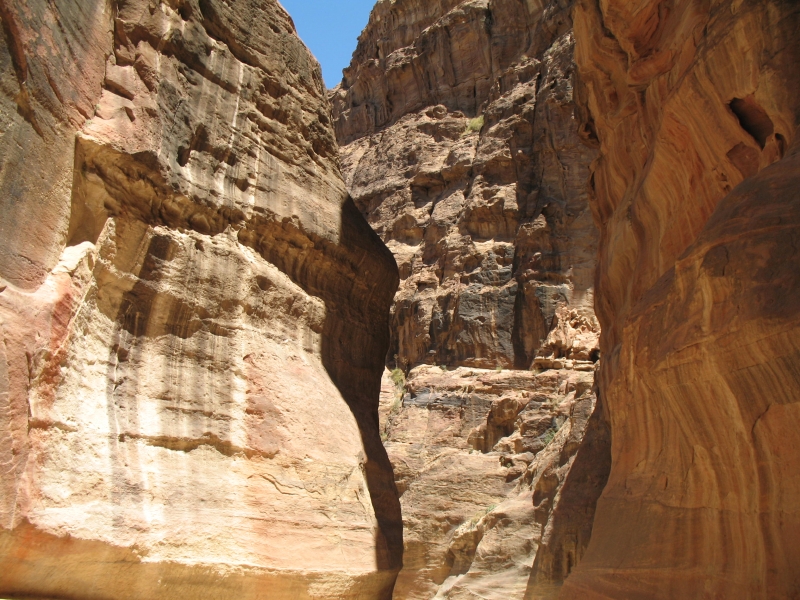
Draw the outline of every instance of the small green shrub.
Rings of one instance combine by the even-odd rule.
[[[466,128],[465,133],[474,132],[480,132],[484,125],[485,120],[483,115],[482,115],[468,121]]]
[[[391,378],[397,388],[404,388],[406,380],[404,372],[400,368],[396,368],[391,371]]]
[[[395,386],[395,394],[396,400],[395,404],[402,401],[403,396],[406,394],[406,377],[404,372],[400,368],[395,368],[391,373],[391,378]]]
[[[558,431],[554,429],[550,429],[543,435],[542,439],[546,446],[550,444],[554,438],[557,432]]]
[[[491,512],[499,505],[493,504],[489,506],[473,515],[468,521],[469,527],[471,528],[475,526],[479,521]]]

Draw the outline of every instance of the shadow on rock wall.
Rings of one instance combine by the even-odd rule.
[[[322,339],[322,360],[326,370],[345,400],[358,424],[364,450],[363,466],[378,527],[376,545],[376,565],[383,570],[401,569],[402,565],[403,543],[403,528],[401,510],[392,467],[380,438],[378,411],[381,377],[389,344],[389,307],[399,282],[398,270],[393,256],[362,216],[349,196],[341,208],[340,247],[349,255],[358,258],[353,279],[333,282],[341,292],[334,298],[325,294],[326,314]]]

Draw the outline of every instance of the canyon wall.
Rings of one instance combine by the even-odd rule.
[[[402,526],[392,471],[380,439],[377,411],[384,359],[389,342],[387,317],[399,277],[392,256],[360,215],[344,187],[321,69],[296,35],[292,21],[275,0],[144,0],[0,1],[4,40],[0,47],[0,487],[0,595],[93,599],[254,598],[389,598],[401,562]]]
[[[800,456],[800,140],[800,5],[792,0],[379,0],[340,86],[326,94],[318,66],[296,35],[292,21],[276,0],[0,0],[0,560],[0,596],[92,599],[255,598],[503,599],[800,598],[800,479],[796,457]]]
[[[403,510],[405,553],[394,596],[399,599],[552,597],[583,553],[591,533],[593,510],[609,469],[608,430],[593,387],[600,331],[594,313],[593,281],[598,238],[588,203],[589,166],[597,152],[580,140],[573,99],[574,54],[570,2],[520,2],[516,0],[378,1],[340,86],[331,91],[334,121],[348,192],[398,261],[401,281],[392,309],[391,342],[381,404],[383,436],[394,468]]]
[[[613,431],[613,468],[598,507],[591,542],[584,559],[566,583],[561,598],[709,598],[776,599],[800,598],[800,470],[800,218],[798,125],[800,121],[800,4],[789,0],[684,0],[639,2],[579,0],[574,14],[577,64],[586,90],[581,92],[585,138],[601,153],[591,168],[592,205],[600,230],[596,308],[602,325],[600,387]]]
[[[533,363],[548,368],[551,360],[593,364],[591,335],[598,333],[593,312],[593,283],[597,236],[587,204],[587,172],[595,152],[580,142],[572,106],[573,43],[568,5],[526,6],[514,0],[422,3],[406,1],[377,3],[342,83],[332,94],[334,118],[347,185],[356,203],[397,258],[402,282],[393,310],[391,359],[401,369],[423,363],[479,367],[529,369]],[[587,331],[587,339],[546,340],[557,317],[568,330]]]

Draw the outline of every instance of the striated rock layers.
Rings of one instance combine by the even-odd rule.
[[[401,562],[402,528],[392,471],[379,437],[377,410],[381,373],[388,344],[387,316],[398,279],[395,262],[348,197],[338,166],[337,148],[319,68],[295,34],[291,20],[275,0],[84,0],[80,2],[0,0],[4,40],[0,47],[0,443],[0,595],[149,600],[183,598],[388,598]]]
[[[777,599],[800,598],[800,336],[800,155],[797,141],[800,116],[800,3],[770,0],[580,1],[575,12],[576,59],[586,91],[584,132],[601,150],[592,168],[592,204],[600,229],[597,310],[603,328],[600,385],[613,431],[613,469],[598,508],[589,550],[561,593],[563,598],[708,598]]]
[[[332,92],[335,125],[349,192],[397,258],[402,281],[393,310],[391,359],[404,370],[420,363],[528,369],[538,356],[549,368],[551,359],[592,363],[593,340],[564,340],[565,344],[545,344],[558,308],[570,306],[567,318],[588,323],[595,334],[592,293],[597,236],[587,202],[587,171],[595,153],[580,142],[572,112],[573,42],[567,9],[554,3],[543,9],[534,3],[528,8],[516,1],[422,2],[404,0],[377,3],[341,85]]]
[[[386,376],[381,404],[385,438],[403,504],[405,561],[395,588],[395,598],[550,598],[580,558],[591,534],[593,508],[608,474],[608,431],[592,391],[593,373],[551,369],[540,373],[517,370],[496,371],[461,367],[447,372],[425,364],[410,371],[408,380],[399,386]]]
[[[391,343],[382,404],[383,434],[401,493],[405,543],[404,566],[393,594],[397,599],[550,597],[580,558],[589,540],[594,506],[608,472],[608,432],[600,411],[591,419],[597,400],[592,388],[600,332],[592,307],[597,234],[588,203],[588,168],[597,153],[580,140],[573,102],[573,44],[569,2],[521,2],[514,0],[384,0],[377,3],[341,85],[331,92],[334,120],[348,192],[398,260],[401,282],[392,311]]]

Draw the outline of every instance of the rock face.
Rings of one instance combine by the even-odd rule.
[[[586,89],[584,132],[601,150],[592,170],[592,206],[601,229],[597,306],[603,330],[600,386],[613,429],[613,470],[600,502],[589,549],[562,592],[562,598],[800,598],[800,531],[798,459],[800,455],[800,224],[798,124],[800,113],[800,40],[800,4],[769,0],[642,2],[580,0],[575,12],[576,59]]]
[[[592,388],[599,330],[593,311],[593,284],[597,237],[588,203],[588,168],[597,153],[580,139],[573,103],[573,48],[569,3],[516,1],[384,0],[376,5],[341,85],[332,91],[333,116],[348,192],[399,262],[401,282],[393,308],[389,362],[382,403],[383,434],[401,493],[405,531],[404,565],[393,596],[398,599],[551,597],[580,557],[589,539],[594,506],[608,470],[607,429],[601,415],[591,420],[597,400]],[[595,465],[582,474],[568,487],[571,472],[584,463]]]
[[[381,373],[388,344],[387,315],[398,280],[395,262],[346,194],[319,67],[297,37],[291,20],[275,0],[224,2],[220,0],[2,2],[0,144],[0,463],[0,592],[5,595],[98,598],[388,598],[401,562],[402,528],[392,471],[379,437],[377,411]]]
[[[162,600],[178,598],[459,599],[800,598],[800,396],[800,76],[800,5],[791,0],[379,0],[341,85],[327,98],[318,68],[277,0],[0,0],[0,527],[0,596]]]
[[[567,7],[523,7],[517,2],[378,2],[341,86],[332,93],[336,131],[342,147],[342,164],[348,187],[356,203],[392,251],[399,264],[402,282],[394,307],[392,355],[403,369],[420,363],[528,369],[536,359],[570,359],[590,363],[593,340],[579,340],[571,347],[545,344],[558,308],[570,306],[570,318],[596,331],[592,305],[596,233],[587,203],[587,169],[595,153],[580,142],[573,117],[572,92],[573,44]]]
[[[593,373],[551,369],[543,372],[482,370],[462,367],[449,371],[425,365],[412,369],[406,382],[396,383],[385,375],[381,406],[386,443],[403,505],[405,553],[403,567],[395,588],[394,598],[550,598],[579,559],[590,537],[594,505],[608,474],[608,431],[592,389]]]

